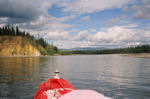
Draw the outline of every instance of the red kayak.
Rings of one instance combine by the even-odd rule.
[[[35,94],[33,99],[108,99],[108,98],[101,94],[95,91],[91,90],[76,90],[73,86],[72,84],[71,84],[67,81],[63,79],[60,79],[58,75],[59,72],[57,71],[56,70],[54,78],[52,78],[45,82],[41,83],[38,89]]]

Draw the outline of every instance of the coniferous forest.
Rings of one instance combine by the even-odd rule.
[[[24,41],[22,42],[27,42],[26,41],[30,42],[30,44],[38,49],[42,55],[52,55],[58,53],[58,48],[55,46],[48,44],[46,40],[45,40],[41,37],[37,37],[37,38],[32,35],[31,36],[28,32],[24,31],[21,31],[17,25],[14,29],[14,27],[10,27],[8,24],[7,26],[1,27],[0,28],[0,36],[20,36],[22,37]],[[24,43],[22,43],[23,46]]]

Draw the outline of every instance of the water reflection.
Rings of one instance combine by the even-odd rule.
[[[39,58],[37,57],[13,57],[15,58],[9,57],[10,58],[3,57],[5,58],[0,58],[0,65],[1,63],[0,67],[1,71],[0,69],[0,83],[8,83],[10,82],[20,80],[18,81],[23,80],[33,80],[38,70]]]
[[[39,62],[41,61],[39,57],[4,57],[2,58],[1,56],[0,61],[0,97],[6,99],[31,99],[33,97],[34,93],[40,82],[39,82],[38,78],[39,66]]]

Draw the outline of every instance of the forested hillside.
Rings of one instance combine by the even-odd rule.
[[[49,45],[42,37],[40,38],[35,38],[32,34],[31,36],[28,32],[22,31],[17,27],[13,28],[15,27],[10,27],[8,24],[7,26],[1,27],[0,30],[0,53],[1,53],[0,55],[6,55],[4,54],[9,55],[36,55],[40,56],[38,55],[50,55],[57,54],[58,52],[58,51],[57,47],[53,46],[54,45]],[[39,54],[38,52],[39,50]]]

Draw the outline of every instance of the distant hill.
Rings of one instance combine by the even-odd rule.
[[[97,50],[107,50],[109,48],[101,47],[80,47],[76,48],[66,49],[61,49],[59,50],[66,51],[78,51],[79,50],[83,51],[90,50],[88,51]]]
[[[142,45],[136,46],[125,48],[119,48],[111,49],[97,50],[72,50],[68,51],[70,50],[66,51],[62,51],[65,52],[61,54],[65,55],[78,54],[127,54],[125,53],[129,54],[130,52],[131,54],[135,53],[133,54],[138,53],[150,53],[150,45],[146,44],[147,45]]]

